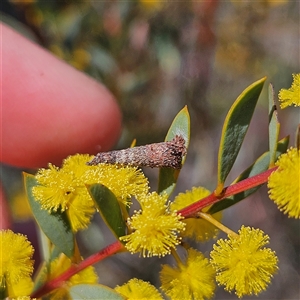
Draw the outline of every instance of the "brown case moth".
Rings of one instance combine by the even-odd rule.
[[[186,153],[186,149],[185,142],[184,138],[180,135],[176,135],[171,141],[156,143],[119,150],[98,153],[92,160],[87,163],[89,165],[96,165],[102,163],[114,164],[127,165],[141,167],[145,166],[153,168],[154,167],[167,167],[177,169],[181,169],[182,163],[182,158]]]

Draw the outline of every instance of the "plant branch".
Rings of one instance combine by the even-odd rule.
[[[97,253],[94,254],[84,260],[78,264],[72,266],[66,271],[57,277],[47,282],[39,289],[32,294],[30,298],[39,298],[48,293],[61,286],[63,282],[67,280],[74,275],[86,268],[114,254],[119,251],[123,249],[123,244],[117,240],[115,243],[111,244]]]
[[[182,216],[186,218],[194,216],[198,212],[205,207],[209,206],[222,200],[228,197],[239,193],[255,187],[265,183],[268,179],[271,173],[275,171],[278,168],[276,167],[268,170],[264,172],[249,178],[243,180],[229,186],[224,189],[221,197],[216,196],[215,192],[204,198],[188,206],[183,209],[178,211]]]

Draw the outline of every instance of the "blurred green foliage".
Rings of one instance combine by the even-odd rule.
[[[61,1],[34,0],[30,1],[10,1],[20,18],[35,34],[37,41],[56,55],[101,81],[112,91],[118,100],[124,116],[124,127],[123,144],[128,146],[133,138],[137,138],[138,144],[162,140],[171,121],[178,111],[187,104],[191,113],[192,124],[192,136],[201,136],[200,131],[210,128],[218,113],[224,109],[242,88],[261,77],[267,75],[276,78],[278,72],[286,70],[290,75],[295,64],[290,60],[295,53],[292,44],[290,53],[286,56],[281,52],[282,46],[276,38],[286,39],[297,32],[297,3],[285,1],[175,1],[88,1],[77,0]],[[271,59],[277,51],[276,62]]]

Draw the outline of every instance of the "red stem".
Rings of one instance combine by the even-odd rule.
[[[84,260],[77,265],[73,265],[66,271],[57,277],[52,280],[48,282],[43,286],[32,294],[30,298],[39,298],[55,289],[60,287],[64,281],[68,280],[71,277],[86,268],[114,254],[119,251],[123,248],[123,244],[118,241],[114,242],[116,243],[111,244],[97,253],[94,254]]]
[[[198,201],[179,211],[178,211],[182,216],[186,218],[195,215],[199,211],[205,207],[211,205],[220,201],[223,199],[247,190],[267,182],[269,175],[277,169],[277,167],[268,170],[264,172],[236,183],[225,188],[221,197],[216,196],[214,192],[205,198]]]

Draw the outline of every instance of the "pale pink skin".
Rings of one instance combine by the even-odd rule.
[[[87,153],[94,154],[100,151],[106,151],[115,143],[119,136],[121,128],[121,114],[114,98],[111,94],[103,85],[55,57],[44,49],[23,37],[8,26],[0,23],[1,55],[0,59],[1,63],[1,104],[0,157],[2,162],[16,166],[33,168],[46,167],[49,162],[59,166],[62,160],[69,155],[77,153]],[[0,192],[0,204],[3,199]],[[0,222],[4,221],[4,215]]]

